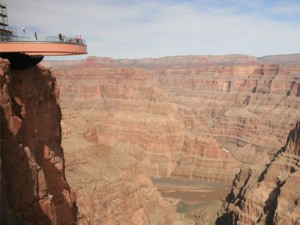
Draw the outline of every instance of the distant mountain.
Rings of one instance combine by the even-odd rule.
[[[300,54],[288,54],[286,55],[272,55],[260,57],[259,56],[258,60],[263,63],[274,64],[300,64]]]
[[[58,67],[65,66],[82,65],[80,64],[89,65],[94,65],[105,67],[115,67],[119,66],[128,67],[139,67],[151,69],[152,68],[167,68],[174,67],[178,68],[189,67],[194,67],[214,65],[242,65],[265,64],[300,64],[300,54],[273,55],[258,57],[240,54],[226,55],[198,55],[176,56],[172,56],[156,58],[127,59],[116,59],[105,57],[101,57],[91,56],[84,60],[78,60],[66,61],[62,60],[58,61],[52,60],[43,62],[43,64]]]

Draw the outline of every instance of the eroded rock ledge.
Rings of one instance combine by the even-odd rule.
[[[67,182],[65,176],[65,170],[63,150],[61,146],[61,140],[62,136],[60,123],[61,117],[61,110],[58,103],[59,91],[55,79],[51,74],[50,70],[38,66],[29,68],[24,70],[10,70],[8,60],[0,59],[0,77],[1,129],[1,220],[2,224],[37,224],[50,225],[63,224],[68,225],[75,224],[77,209],[75,199]]]

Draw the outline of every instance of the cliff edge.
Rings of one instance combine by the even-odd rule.
[[[1,224],[34,224],[50,225],[63,224],[68,225],[75,224],[77,211],[75,196],[73,195],[65,177],[65,166],[63,150],[61,146],[61,141],[62,135],[60,122],[61,120],[61,110],[58,102],[59,92],[55,79],[51,74],[50,70],[37,66],[31,67],[24,70],[10,70],[8,60],[0,59],[0,82],[1,124]]]
[[[270,225],[287,224],[300,224],[300,191],[299,187],[300,177],[300,121],[298,121],[293,129],[289,134],[286,144],[277,154],[268,166],[264,169],[255,167],[243,168],[236,177],[233,183],[233,187],[224,205],[223,213],[218,219],[216,224],[241,224],[245,225],[250,224],[266,224]]]

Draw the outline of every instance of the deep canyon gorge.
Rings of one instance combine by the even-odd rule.
[[[89,57],[83,60],[61,61],[44,61],[37,66],[21,70],[10,70],[8,60],[1,59],[0,75],[1,80],[1,217],[3,224],[124,224],[132,225],[159,224],[300,224],[300,194],[299,190],[300,142],[300,54],[258,57],[239,55],[211,56],[182,56],[142,59],[115,59],[100,57]]]

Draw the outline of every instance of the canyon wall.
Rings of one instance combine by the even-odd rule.
[[[242,163],[251,164],[257,163],[264,165],[269,162],[279,148],[284,145],[288,133],[300,116],[300,65],[298,64],[299,54],[274,57],[279,63],[272,64],[272,57],[259,58],[241,55],[215,56],[180,56],[155,59],[117,60],[108,58],[92,57],[66,65],[61,62],[45,62],[52,67],[61,87],[63,111],[79,117],[85,117],[88,122],[84,136],[89,142],[106,144],[111,146],[126,145],[130,155],[136,159],[138,169],[150,177],[172,177],[230,184]],[[289,59],[292,64],[286,64]],[[268,61],[267,65],[262,61]]]
[[[73,112],[65,111],[63,122],[59,101],[60,91],[52,72],[42,66],[32,67],[22,70],[10,70],[8,60],[1,59],[0,63],[1,107],[1,224],[63,225],[116,224],[148,225],[152,224],[171,225],[187,225],[193,223],[176,212],[175,207],[163,199],[149,178],[140,172],[137,168],[135,160],[122,146],[116,146],[98,145],[87,132],[88,128],[86,118],[74,116]],[[71,185],[72,191],[66,180],[66,175]]]
[[[61,74],[65,74],[63,78],[54,70],[60,82],[63,95],[62,104],[66,110],[72,109],[80,116],[85,116],[89,121],[85,137],[91,141],[113,145],[123,143],[131,146],[130,153],[137,161],[139,169],[150,177],[162,177],[171,176],[215,182],[231,183],[233,176],[238,170],[240,163],[232,157],[229,152],[221,148],[213,136],[208,131],[207,125],[203,121],[191,118],[193,112],[175,103],[158,80],[153,79],[151,74],[143,69],[129,68],[90,68],[62,71]],[[218,175],[215,170],[221,170],[225,172]]]
[[[298,121],[293,130],[289,133],[286,144],[283,148],[279,150],[271,162],[266,168],[255,166],[243,168],[236,177],[233,182],[233,187],[231,192],[224,203],[223,214],[217,219],[217,224],[241,224],[245,225],[249,224],[266,224],[270,225],[285,224],[300,224],[300,191],[299,187],[300,177],[300,121]]]
[[[123,145],[112,147],[107,145],[91,143],[84,139],[82,128],[87,125],[84,119],[76,117],[65,117],[66,123],[74,124],[67,128],[72,132],[68,134],[63,141],[63,145],[67,159],[66,168],[66,173],[69,181],[77,195],[77,204],[79,209],[78,220],[78,224],[104,224],[108,225],[113,224],[148,225],[152,224],[171,225],[188,225],[193,223],[177,213],[174,206],[162,199],[161,195],[154,186],[151,180],[143,174],[137,169],[135,159],[128,154],[128,150]],[[77,134],[82,133],[82,138]],[[75,124],[77,129],[73,128]]]
[[[61,110],[59,104],[59,92],[55,78],[51,74],[50,70],[40,67],[33,67],[23,70],[10,70],[8,61],[0,58],[0,86],[1,90],[0,94],[1,112],[1,224],[31,224],[56,225],[60,224],[73,225],[76,221],[77,208],[74,196],[65,178],[65,163],[61,140],[62,136],[60,123],[61,119]]]

